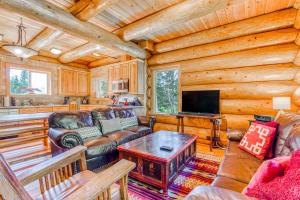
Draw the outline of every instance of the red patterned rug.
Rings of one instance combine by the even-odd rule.
[[[140,182],[133,179],[129,179],[128,187],[129,193],[129,200],[164,200],[181,199],[185,197],[191,190],[197,186],[202,185],[207,185],[211,184],[215,177],[219,167],[222,158],[210,155],[204,154],[197,154],[197,157],[192,158],[187,164],[186,162],[184,169],[180,173],[176,179],[169,185],[168,192],[168,197],[163,196],[161,190]]]

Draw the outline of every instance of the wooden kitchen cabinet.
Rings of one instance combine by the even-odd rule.
[[[86,72],[78,72],[77,87],[77,95],[80,96],[88,96],[89,94],[89,74]]]
[[[59,87],[60,95],[67,96],[88,96],[89,94],[89,74],[88,72],[72,70],[73,69],[60,69],[59,83]]]
[[[37,113],[37,108],[23,108],[19,109],[19,114],[30,114]]]
[[[109,67],[108,72],[108,89],[109,93],[112,93],[112,81],[117,80],[124,80],[128,79],[129,81],[129,93],[138,94],[144,93],[145,77],[144,79],[145,74],[144,69],[144,63],[138,60],[130,60],[132,61],[123,62],[115,64]]]
[[[66,96],[75,96],[77,91],[77,72],[72,70],[66,69],[61,69],[60,72],[60,94]]]

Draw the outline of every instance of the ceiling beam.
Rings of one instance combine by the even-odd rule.
[[[149,56],[148,52],[141,48],[133,42],[126,42],[121,39],[117,36],[93,24],[79,20],[70,13],[50,3],[45,1],[33,0],[0,0],[0,5],[2,8],[7,10],[40,22],[47,25],[59,30],[63,31],[72,35],[103,46],[107,48],[112,49],[120,50],[132,56],[144,59]]]
[[[193,19],[201,17],[213,12],[227,7],[238,3],[242,3],[246,0],[187,0],[183,2],[175,5],[149,16],[135,22],[117,31],[118,35],[122,35],[124,40],[128,41],[141,38],[143,36],[163,30],[176,25],[184,23]]]
[[[99,67],[100,66],[107,65],[115,63],[120,62],[122,61],[121,57],[115,58],[111,57],[108,57],[104,58],[91,62],[88,67],[91,68]]]
[[[62,31],[53,29],[47,27],[34,37],[27,45],[27,47],[34,49],[38,51],[42,49],[44,47],[52,43],[53,43],[53,41],[63,34]]]
[[[118,2],[120,1],[118,0],[90,0],[90,2],[82,11],[77,14],[75,14],[76,17],[81,20],[86,21],[92,18],[105,9]]]
[[[78,59],[91,54],[96,51],[101,49],[102,47],[99,45],[92,43],[88,43],[86,44],[85,44],[69,51],[65,53],[61,56],[59,57],[59,61],[63,63],[66,63],[71,62]]]
[[[44,47],[52,43],[59,37],[63,34],[60,30],[53,29],[48,27],[47,27],[39,33],[28,43],[27,47],[34,49],[38,51],[42,49]],[[80,0],[67,10],[70,12],[74,15],[78,14],[83,9],[90,3],[90,0]]]

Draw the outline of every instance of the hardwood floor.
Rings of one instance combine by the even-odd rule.
[[[211,152],[210,150],[210,146],[208,144],[198,143],[197,144],[197,153],[209,154],[220,157],[223,157],[224,155],[225,150],[214,148]]]

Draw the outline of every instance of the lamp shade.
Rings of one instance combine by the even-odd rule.
[[[18,45],[3,45],[2,48],[8,51],[18,57],[25,58],[25,59],[33,56],[38,54],[38,52],[32,49],[28,48]]]
[[[272,100],[273,104],[272,102],[273,106],[273,109],[282,110],[290,110],[291,108],[291,98],[289,97],[273,97],[273,102]]]

